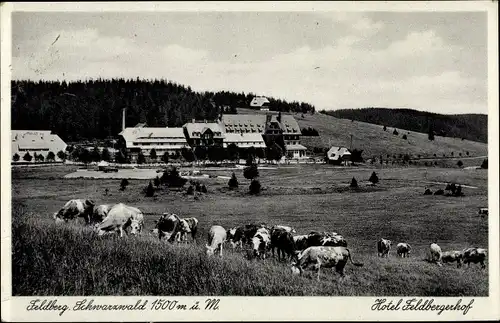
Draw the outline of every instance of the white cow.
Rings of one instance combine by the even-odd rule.
[[[141,232],[144,224],[144,217],[142,211],[134,207],[129,206],[122,203],[120,203],[113,206],[109,211],[107,216],[97,227],[98,234],[101,235],[108,233],[116,232],[119,233],[120,237],[123,237],[129,227],[130,229],[130,234],[135,235]]]
[[[222,254],[223,244],[226,240],[227,236],[226,230],[221,226],[217,225],[215,225],[210,228],[208,235],[208,244],[206,244],[206,254],[209,256],[215,255],[213,254],[218,251],[220,257],[222,257]]]
[[[442,266],[442,251],[440,247],[440,246],[435,243],[431,243],[430,248],[430,260],[431,262],[435,262],[440,266]]]
[[[308,248],[299,254],[297,262],[292,263],[292,273],[302,275],[303,269],[307,268],[310,264],[314,264],[314,268],[317,272],[317,280],[320,280],[320,267],[329,268],[335,267],[336,270],[343,278],[344,274],[344,267],[349,259],[354,266],[364,266],[360,263],[353,263],[350,252],[346,247],[340,246],[337,247],[315,246]]]

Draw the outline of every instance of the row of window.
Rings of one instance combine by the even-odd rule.
[[[133,142],[133,145],[136,146],[148,146],[152,145],[157,146],[167,146],[165,145],[172,146],[183,146],[187,144],[185,143],[178,143],[160,142],[145,143],[139,142]]]
[[[32,148],[24,149],[20,148],[19,151],[29,151],[27,152],[32,151],[43,151],[47,152],[50,150],[47,148]]]
[[[197,136],[201,136],[201,132],[192,132],[192,136],[194,137]],[[221,136],[221,132],[213,132],[213,135],[216,136]]]

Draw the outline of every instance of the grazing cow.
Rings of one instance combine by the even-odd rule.
[[[488,216],[488,208],[486,207],[481,207],[480,209],[479,207],[479,212],[477,213],[483,217],[486,216]]]
[[[190,233],[193,241],[197,240],[196,239],[196,235],[198,228],[198,221],[196,218],[192,217],[193,218],[187,218],[181,219],[179,234],[179,238],[178,241],[187,241],[187,234]]]
[[[227,240],[230,244],[233,249],[235,249],[239,244],[240,248],[243,248],[244,232],[244,231],[243,227],[233,227],[235,228],[228,229],[226,233],[227,233]]]
[[[296,250],[304,250],[308,248],[308,239],[309,235],[294,235],[293,238]]]
[[[409,257],[411,250],[411,246],[407,243],[399,243],[396,248],[397,252],[397,255],[401,257]]]
[[[289,255],[291,259],[295,254],[295,245],[294,238],[291,232],[281,228],[274,227],[271,233],[271,250],[274,257],[274,253],[275,247],[277,250],[278,260],[281,260],[281,254],[283,257],[285,260],[285,254]]]
[[[382,239],[377,242],[377,246],[378,254],[379,257],[383,257],[385,256],[387,258],[391,249],[392,241],[387,239],[382,238]]]
[[[155,221],[155,229],[157,229],[159,241],[162,237],[166,237],[168,242],[173,242],[180,237],[179,232],[186,231],[190,232],[190,230],[186,222],[182,223],[180,218],[175,214],[168,213],[164,213],[159,219]]]
[[[435,244],[437,243],[432,243],[430,246],[430,261],[432,262],[436,262],[440,267],[441,265],[442,255],[442,251],[439,245]]]
[[[265,228],[265,225],[261,224],[247,224],[240,228],[243,232],[241,239],[242,240],[241,244],[244,245],[248,244],[252,244],[252,240],[255,235],[259,229],[264,228]]]
[[[343,278],[344,274],[344,267],[349,259],[354,266],[364,266],[360,263],[353,263],[350,252],[346,247],[336,247],[314,246],[306,249],[298,255],[298,260],[292,264],[292,273],[302,275],[303,269],[307,268],[310,264],[314,264],[314,269],[317,270],[317,280],[320,281],[320,267],[330,268],[335,267],[336,270]]]
[[[323,246],[340,246],[347,247],[347,243],[343,236],[340,235],[334,232],[332,233],[324,232],[322,237],[320,241],[320,245]]]
[[[112,207],[112,205],[106,204],[105,205],[101,205],[97,206],[94,208],[90,222],[92,224],[97,224],[102,222],[107,215],[109,211]]]
[[[485,260],[487,255],[487,250],[482,248],[468,248],[463,251],[462,256],[463,254],[463,261],[465,265],[466,263],[468,267],[470,267],[470,263],[474,263],[475,264],[480,263],[482,269],[486,268],[486,266],[484,263]]]
[[[271,230],[272,232],[275,229],[281,229],[285,230],[285,231],[293,234],[297,232],[296,231],[293,227],[282,225],[276,225],[272,227]]]
[[[208,256],[212,256],[215,252],[219,252],[218,253],[221,258],[222,256],[223,243],[226,241],[227,235],[226,230],[221,226],[217,225],[215,225],[210,228],[208,235],[208,244],[206,244],[206,253]]]
[[[254,257],[259,257],[265,259],[266,255],[267,252],[271,245],[271,237],[269,232],[270,231],[265,228],[259,228],[253,238],[251,239],[253,254]]]
[[[428,188],[426,188],[424,194],[425,195],[432,195],[433,194],[431,190]]]
[[[444,195],[444,190],[442,189],[438,189],[438,190],[434,192],[434,195]]]
[[[94,206],[95,206],[95,202],[91,200],[85,199],[72,199],[67,202],[59,211],[54,213],[53,217],[56,222],[67,222],[74,219],[78,217],[84,217],[86,224],[90,224]]]
[[[106,217],[97,227],[98,234],[102,235],[106,233],[118,232],[122,238],[125,232],[126,233],[128,228],[130,228],[130,234],[135,235],[141,232],[144,223],[144,219],[142,211],[134,207],[129,206],[122,203],[120,203],[113,206],[109,211]]]
[[[441,259],[443,263],[448,263],[457,262],[457,268],[460,268],[462,264],[462,259],[463,257],[462,252],[458,251],[446,251],[448,252],[443,252],[442,255]]]

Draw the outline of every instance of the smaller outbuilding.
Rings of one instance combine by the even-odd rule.
[[[342,147],[336,147],[334,146],[329,149],[327,153],[328,162],[331,164],[340,165],[344,164],[345,166],[351,159],[351,154],[348,148]]]

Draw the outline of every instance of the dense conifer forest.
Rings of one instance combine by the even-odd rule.
[[[387,127],[425,133],[432,129],[436,135],[463,138],[474,141],[487,143],[488,130],[488,115],[478,114],[444,115],[408,109],[369,108],[362,109],[344,109],[332,111],[323,111],[321,112],[339,118],[347,119],[376,124]]]
[[[195,92],[190,87],[163,80],[132,80],[118,79],[108,80],[98,79],[94,80],[73,82],[41,81],[12,81],[11,129],[16,130],[50,130],[57,134],[64,140],[69,142],[114,137],[121,131],[122,121],[122,109],[126,108],[126,125],[130,127],[143,122],[152,127],[177,127],[194,118],[212,120],[216,119],[221,113],[237,113],[237,108],[248,107],[255,93],[238,93],[225,91],[215,92]],[[289,102],[269,97],[271,104],[270,109],[275,111],[313,113],[315,108],[311,104],[300,102]]]

